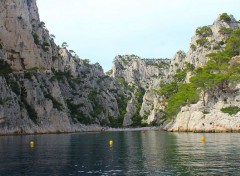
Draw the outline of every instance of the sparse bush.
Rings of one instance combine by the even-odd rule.
[[[22,101],[28,113],[30,119],[36,124],[37,124],[37,117],[38,119],[37,113],[34,108],[30,105],[28,103],[26,100],[27,99],[23,99]]]
[[[158,126],[158,124],[156,120],[152,121],[149,125],[150,126]]]
[[[134,127],[140,127],[142,123],[142,118],[139,114],[137,111],[136,115],[135,113],[131,120],[133,121],[131,122],[133,122],[131,126]]]
[[[24,72],[24,78],[30,80],[32,80],[32,73],[30,72]]]
[[[122,77],[118,77],[116,78],[119,83],[123,85],[127,86],[127,84],[124,78]]]
[[[206,45],[208,41],[206,37],[202,37],[204,38],[201,38],[196,41],[197,45],[201,46],[205,46]]]
[[[109,118],[108,118],[110,122],[110,126],[114,128],[117,128],[122,127],[122,123],[123,123],[121,118],[115,118],[110,116]]]
[[[105,73],[108,75],[111,75],[113,72],[113,70],[111,69]]]
[[[212,35],[212,31],[210,27],[208,26],[205,26],[197,28],[196,33],[198,35],[202,36],[203,37],[207,37]]]
[[[75,51],[73,50],[69,50],[69,53],[74,54],[75,54]]]
[[[0,60],[0,76],[4,76],[10,74],[8,73],[12,73],[12,70],[9,64],[5,61],[1,59]]]
[[[120,115],[119,114],[118,120],[119,118],[119,123],[121,123],[121,127],[122,126],[124,118],[124,116],[126,113],[126,109],[128,100],[126,98],[122,97],[123,98],[120,97],[115,99],[117,99],[117,101],[118,107]]]
[[[176,82],[180,82],[184,81],[187,73],[187,69],[182,70],[178,69],[177,69],[176,73],[173,77]]]
[[[33,107],[28,103],[26,99],[27,95],[27,92],[25,87],[23,87],[25,86],[21,87],[21,92],[20,96],[22,105],[25,107],[28,113],[29,118],[36,124],[37,124],[37,117],[38,119],[37,113]]]
[[[180,111],[181,107],[185,106],[185,105],[197,102],[199,98],[199,93],[196,88],[193,84],[181,84],[179,85],[178,86],[178,92],[174,94],[167,100],[168,104],[165,110],[167,118],[169,118],[173,117]]]
[[[41,27],[45,28],[45,23],[42,21],[41,21],[38,26]]]
[[[196,51],[197,48],[196,45],[192,44],[191,45],[190,47],[192,51]]]
[[[10,97],[8,97],[0,100],[0,104],[3,105],[7,103],[7,102],[12,100],[12,98]]]
[[[41,45],[43,50],[46,52],[49,51],[50,44],[44,41],[42,45]]]
[[[226,46],[225,48],[227,52],[229,52],[231,57],[238,55],[240,55],[240,29],[236,29],[238,30],[234,30],[232,34],[227,40]]]
[[[220,45],[224,45],[226,43],[224,41],[220,41],[219,44]]]
[[[66,48],[65,49],[70,46],[65,42],[62,43],[62,48]]]
[[[222,13],[220,16],[220,19],[226,22],[230,22],[231,21],[231,17],[226,13]]]
[[[54,34],[50,34],[50,38],[52,39],[56,38]]]
[[[188,62],[186,62],[184,63],[187,70],[189,71],[193,71],[195,67],[194,65]]]
[[[62,111],[63,107],[63,105],[56,100],[56,99],[51,96],[51,94],[45,94],[44,96],[52,101],[53,105],[53,108],[55,108],[60,111]]]
[[[90,118],[86,117],[85,116],[79,109],[82,105],[80,104],[75,104],[73,103],[69,100],[67,100],[67,105],[70,112],[70,115],[74,123],[81,122],[79,123],[85,124],[87,125],[92,123]]]
[[[93,102],[95,99],[98,93],[94,90],[90,91],[90,93],[88,95],[88,99]]]
[[[210,112],[206,110],[205,111],[204,109],[203,114],[209,114]]]
[[[90,60],[88,59],[83,59],[83,64],[88,66],[90,64]]]
[[[56,56],[52,56],[52,58],[53,62],[59,58]]]
[[[32,33],[33,39],[34,39],[34,43],[37,45],[41,44],[40,43],[39,37],[37,33]]]
[[[213,48],[213,50],[217,50],[221,49],[221,46],[219,45],[214,45]]]
[[[73,79],[74,83],[79,84],[82,82],[82,78],[80,77],[76,77],[78,78]]]
[[[93,105],[93,112],[90,114],[95,118],[103,111],[103,107],[100,103],[99,105],[99,101],[98,103],[95,99],[92,103]]]
[[[230,107],[222,108],[221,110],[223,113],[227,113],[231,115],[233,115],[237,114],[240,110],[240,108],[236,106],[231,106]]]
[[[169,98],[174,94],[178,92],[178,86],[177,82],[174,81],[169,83],[163,84],[162,83],[160,90],[159,89],[159,94],[165,96],[167,98]]]
[[[219,33],[223,34],[224,35],[230,35],[233,31],[231,28],[221,27],[219,31]]]
[[[122,61],[125,66],[127,64],[127,60],[124,58],[122,58]]]
[[[70,79],[71,77],[71,73],[69,72],[53,71],[54,75],[54,76],[50,78],[50,81],[53,82],[56,80],[57,80],[63,83],[65,82],[65,79],[66,77]]]
[[[32,77],[34,73],[37,73],[38,69],[38,67],[34,67],[30,69],[29,69],[24,72],[24,78],[31,80],[33,80]]]
[[[11,89],[16,95],[20,95],[20,91],[21,89],[17,81],[10,77],[6,77],[5,75],[6,80],[8,84],[11,88]]]

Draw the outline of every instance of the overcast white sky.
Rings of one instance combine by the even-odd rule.
[[[66,0],[37,0],[41,20],[45,22],[50,33],[56,36],[55,42],[60,45],[64,42],[69,43],[69,49],[73,50],[83,59],[88,58],[92,63],[99,62],[106,72],[111,68],[113,59],[116,55],[133,54],[146,58],[172,58],[177,50],[181,50],[188,51],[190,39],[197,27],[211,24],[221,12],[225,12],[233,14],[238,21],[240,17],[239,9],[240,5],[240,0]]]

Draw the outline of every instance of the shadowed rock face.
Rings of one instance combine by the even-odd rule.
[[[36,0],[6,0],[0,1],[0,64],[1,68],[0,79],[1,92],[0,97],[0,134],[23,133],[34,133],[67,132],[100,129],[100,125],[110,125],[109,118],[116,119],[119,117],[119,112],[116,97],[125,96],[118,92],[117,83],[111,78],[105,75],[99,64],[91,64],[86,60],[82,60],[76,55],[72,55],[67,49],[57,47],[45,26],[43,22],[40,21],[36,4]]]

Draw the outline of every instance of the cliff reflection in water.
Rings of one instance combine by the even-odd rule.
[[[70,136],[68,135],[38,135],[34,136],[4,136],[0,137],[0,175],[42,175],[45,173],[51,175],[57,174],[62,175],[61,170],[63,166],[67,164],[69,158],[68,158],[67,154],[69,146],[69,142]],[[30,147],[29,143],[32,139],[35,143],[34,147]]]
[[[112,173],[128,175],[141,174],[153,175],[160,174],[169,174],[172,172],[168,169],[175,169],[172,166],[171,159],[174,159],[176,151],[176,136],[168,133],[156,131],[142,131],[138,132],[114,132],[98,133],[79,136],[80,135],[71,135],[71,141],[72,146],[70,148],[71,153],[69,155],[75,156],[76,158],[80,151],[83,155],[83,159],[79,160],[76,159],[71,161],[78,161],[75,163],[70,164],[78,167],[80,173],[95,173],[108,174]],[[80,141],[80,140],[84,141],[81,146],[73,146],[74,141]],[[109,140],[113,140],[113,145],[111,148],[108,143]],[[91,135],[90,141],[89,139],[89,135]]]
[[[235,175],[240,172],[240,149],[239,145],[240,139],[240,134],[236,133],[218,134],[175,133],[169,133],[157,131],[141,131],[137,132],[115,132],[93,133],[63,134],[42,135],[30,136],[6,136],[0,137],[0,175],[88,175],[86,174],[95,175],[185,175]],[[35,146],[30,148],[29,144],[30,139],[35,141]],[[200,139],[204,135],[206,140],[203,144]],[[109,145],[109,140],[113,140],[113,144]]]

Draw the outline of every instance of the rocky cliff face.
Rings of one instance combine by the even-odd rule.
[[[122,56],[119,56],[115,57],[113,64],[113,70],[112,77],[116,79],[121,78],[122,78],[129,84],[135,85],[139,87],[141,87],[146,90],[152,87],[156,87],[159,86],[159,80],[163,79],[166,75],[168,71],[170,60],[168,59],[143,59],[137,56],[133,55],[126,55]]]
[[[228,21],[226,21],[219,16],[212,25],[200,27],[196,30],[196,34],[192,37],[189,50],[186,54],[184,51],[178,51],[174,56],[172,60],[168,60],[156,59],[152,60],[146,59],[142,59],[136,56],[119,56],[115,58],[112,76],[116,79],[122,78],[130,85],[134,85],[136,89],[140,90],[143,89],[143,96],[141,101],[134,101],[134,96],[129,100],[127,108],[127,113],[124,118],[126,126],[132,123],[131,119],[134,118],[134,114],[139,111],[139,115],[149,124],[152,122],[161,122],[161,120],[164,115],[164,110],[167,105],[165,96],[161,96],[157,93],[162,83],[166,83],[171,82],[174,78],[175,74],[180,72],[190,66],[192,68],[203,67],[208,60],[206,55],[213,52],[222,51],[226,44],[226,40],[231,34],[231,32],[239,28],[239,24],[232,15]],[[238,101],[232,97],[239,95],[237,91],[233,91],[235,94],[225,93],[215,89],[211,94],[207,94],[206,97],[208,106],[204,105],[202,101],[199,101],[196,105],[192,105],[189,107],[183,107],[182,111],[177,116],[176,120],[164,128],[170,131],[207,131],[234,130],[236,131],[239,127],[238,121],[230,120],[232,116],[221,112],[222,107],[237,106]],[[188,83],[192,75],[191,69],[186,72],[186,76],[183,82]],[[204,115],[207,119],[200,124],[199,116],[202,120]],[[215,126],[211,127],[212,122],[207,123],[209,120],[215,122]],[[229,126],[228,122],[236,124]],[[197,121],[195,117],[197,113],[198,115]],[[142,108],[136,109],[137,106]],[[196,124],[200,125],[195,128]],[[206,111],[208,115],[205,115]]]
[[[234,107],[238,107],[239,105],[240,92],[239,91],[239,85],[234,85],[232,90],[227,92],[223,92],[219,90],[217,92],[216,90],[206,95],[207,102],[206,102],[205,106],[202,100],[194,104],[182,107],[176,118],[164,127],[165,130],[170,131],[177,132],[175,131],[185,132],[189,131],[190,132],[240,132],[240,112],[235,114],[231,115],[222,111],[223,108]]]
[[[133,123],[132,119],[136,113],[143,118],[144,118],[145,122],[150,123],[156,119],[160,117],[159,107],[161,106],[159,97],[156,93],[155,90],[159,88],[161,81],[167,79],[167,75],[169,71],[170,61],[169,59],[141,59],[140,57],[133,55],[127,55],[123,56],[117,56],[114,60],[112,77],[119,81],[124,81],[128,86],[131,93],[127,106],[127,112],[124,117],[124,121],[123,125],[128,126]]]
[[[201,93],[202,99],[195,104],[191,104],[187,106],[182,107],[176,118],[166,125],[164,129],[168,131],[180,131],[203,132],[225,132],[240,131],[240,127],[239,114],[231,115],[227,113],[223,113],[222,109],[230,107],[239,107],[239,84],[234,85],[230,85],[226,90],[215,88],[208,92],[203,96],[203,92]],[[192,37],[190,45],[190,49],[185,55],[183,52],[179,52],[176,54],[171,62],[170,71],[170,75],[175,74],[177,69],[183,70],[186,62],[191,63],[195,67],[202,67],[206,64],[207,60],[206,55],[213,52],[222,51],[225,47],[227,36],[228,38],[233,30],[240,28],[239,22],[236,21],[233,16],[230,15],[230,19],[226,21],[219,16],[212,25],[203,27],[196,30],[196,35]],[[230,68],[235,63],[239,63],[239,55],[230,60]],[[192,74],[188,74],[186,78],[185,82],[188,82]],[[202,102],[204,98],[205,102]]]
[[[36,4],[36,0],[4,0],[0,2],[0,15],[1,19],[0,24],[0,84],[1,88],[0,101],[0,134],[21,133],[38,133],[61,132],[67,132],[98,129],[102,126],[111,125],[111,121],[116,120],[119,116],[117,98],[125,95],[118,91],[116,81],[105,75],[99,64],[89,64],[89,60],[81,60],[77,55],[73,56],[67,49],[57,47],[44,25],[44,23],[40,21]]]
[[[227,37],[231,34],[232,31],[237,29],[240,27],[238,22],[236,20],[232,15],[230,15],[231,21],[227,21],[221,20],[220,14],[212,25],[204,26],[197,29],[195,34],[191,39],[189,51],[186,53],[183,51],[178,51],[174,56],[171,61],[171,63],[169,75],[172,75],[176,73],[177,69],[178,69],[182,70],[184,67],[186,62],[192,64],[196,67],[201,67],[205,65],[207,60],[206,55],[212,52],[215,52],[223,50],[225,46]]]
[[[64,47],[57,46],[54,41],[54,36],[50,35],[44,23],[40,21],[37,7],[36,0],[0,0],[0,88],[0,134],[66,132],[89,130],[100,130],[102,126],[137,126],[142,123],[160,122],[166,105],[166,98],[159,95],[158,91],[162,84],[169,82],[174,79],[174,74],[186,68],[187,62],[194,67],[203,67],[207,60],[205,55],[211,52],[222,50],[231,31],[239,28],[239,23],[231,16],[231,21],[224,21],[220,17],[211,25],[198,28],[190,43],[190,50],[186,53],[182,51],[178,51],[172,60],[166,59],[143,59],[134,55],[118,56],[114,59],[112,73],[106,75],[99,64],[90,64],[88,60],[83,60],[69,51]],[[207,131],[238,130],[240,125],[238,119],[239,113],[233,117],[222,113],[220,109],[232,105],[237,106],[239,101],[238,85],[234,85],[233,91],[223,93],[217,90],[212,94],[205,94],[208,106],[203,106],[202,100],[195,104],[183,107],[176,119],[167,125],[165,129],[171,131]],[[192,72],[188,72],[184,82],[188,82]],[[232,64],[239,62],[239,58],[232,58]]]
[[[39,18],[38,9],[36,5],[36,1],[28,0],[25,1],[21,0],[2,0],[0,3],[0,15],[1,19],[0,26],[1,34],[0,32],[1,38],[0,43],[4,49],[4,56],[14,71],[21,71],[35,67],[37,67],[43,70],[50,70],[52,63],[52,54],[54,50],[54,45],[52,48],[50,38],[48,32],[44,27]]]

